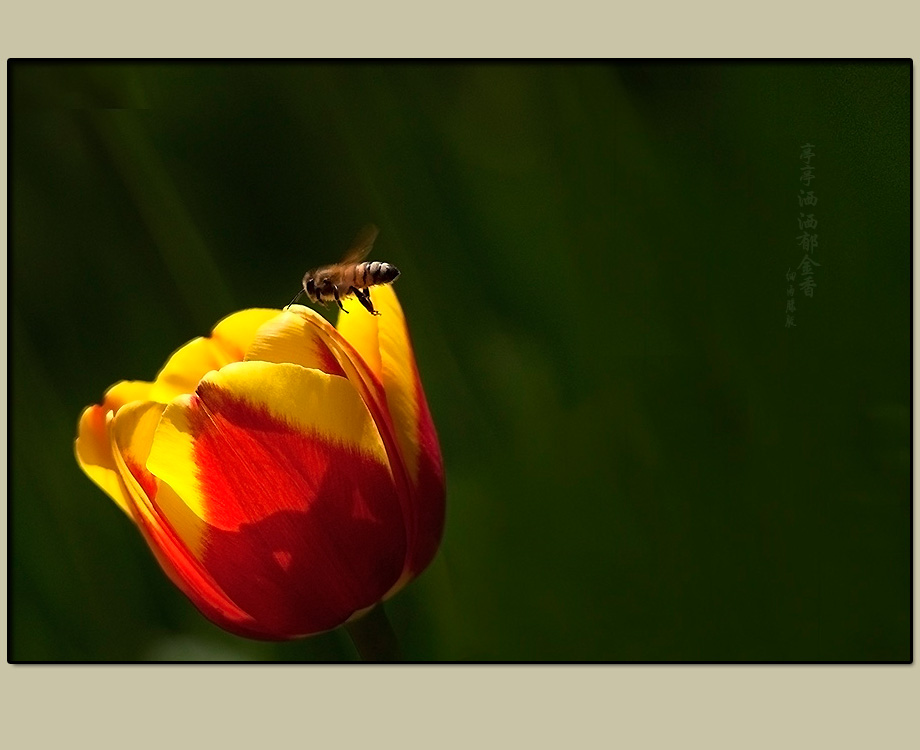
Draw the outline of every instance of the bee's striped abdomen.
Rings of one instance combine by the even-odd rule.
[[[360,288],[366,288],[375,285],[389,283],[396,279],[399,274],[398,269],[391,264],[383,262],[372,261],[370,262],[363,262],[357,265],[354,270],[355,280],[354,286]]]

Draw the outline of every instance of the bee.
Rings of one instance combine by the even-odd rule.
[[[360,230],[340,263],[321,267],[309,271],[303,276],[302,288],[288,305],[293,304],[305,293],[313,302],[325,304],[333,300],[344,312],[348,312],[342,304],[342,299],[355,295],[364,307],[373,315],[380,315],[375,309],[370,297],[370,286],[392,283],[400,274],[399,270],[391,264],[377,261],[364,261],[371,250],[379,232],[375,225],[367,225]]]

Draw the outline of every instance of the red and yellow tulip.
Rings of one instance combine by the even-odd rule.
[[[206,337],[195,339],[175,352],[153,382],[121,381],[107,391],[101,404],[88,407],[80,418],[75,450],[80,466],[136,524],[166,574],[207,617],[228,631],[248,637],[277,640],[305,636],[337,627],[393,595],[430,563],[439,545],[444,522],[445,486],[439,445],[419,377],[402,309],[391,287],[374,289],[374,302],[381,316],[370,316],[352,300],[335,328],[307,307],[293,306],[287,310],[249,309],[226,317]]]

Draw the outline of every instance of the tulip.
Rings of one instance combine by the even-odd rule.
[[[439,445],[416,366],[403,311],[391,287],[374,288],[374,303],[381,315],[372,317],[351,299],[336,328],[310,309],[296,304],[285,310],[249,309],[228,316],[208,336],[195,339],[175,352],[153,382],[122,381],[108,389],[101,404],[88,407],[81,415],[75,447],[78,464],[135,523],[166,574],[206,617],[233,634],[267,640],[285,640],[326,631],[362,616],[423,571],[437,553],[444,523],[445,485]]]

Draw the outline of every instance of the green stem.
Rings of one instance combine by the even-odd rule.
[[[367,662],[390,662],[401,661],[402,657],[398,640],[387,617],[382,604],[379,604],[361,618],[345,625],[346,630],[362,661]]]

